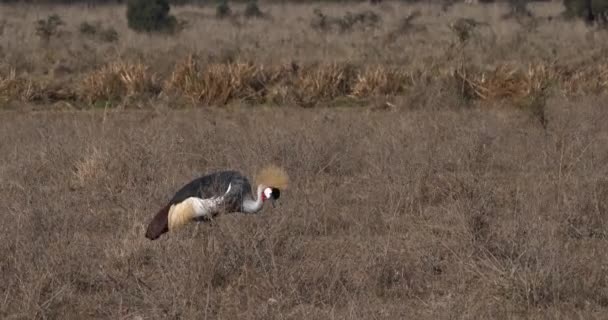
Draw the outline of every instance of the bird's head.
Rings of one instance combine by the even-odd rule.
[[[269,200],[276,200],[280,198],[280,191],[278,188],[270,187],[265,187],[263,191],[262,196],[264,201]]]
[[[287,174],[285,170],[279,167],[273,165],[269,165],[259,172],[256,176],[256,181],[260,187],[259,192],[261,191],[261,196],[263,201],[270,200],[274,204],[275,200],[279,199],[282,190],[287,188],[289,179]]]
[[[270,201],[274,208],[275,204],[275,201],[280,198],[280,189],[273,187],[267,187],[263,185],[258,186],[260,187],[261,192],[260,196],[263,202],[265,202]]]

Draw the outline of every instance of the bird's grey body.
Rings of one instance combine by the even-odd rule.
[[[244,200],[253,198],[252,189],[249,180],[239,171],[220,171],[205,175],[190,182],[181,188],[168,203],[173,204],[181,202],[190,197],[197,197],[203,199],[211,198],[224,194],[230,185],[231,187],[230,192],[225,196],[225,200],[223,204],[223,211],[228,212],[238,212],[242,211],[242,204]]]

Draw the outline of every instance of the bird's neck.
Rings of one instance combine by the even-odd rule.
[[[257,198],[255,199],[245,199],[243,203],[243,211],[247,213],[255,213],[259,211],[263,206],[263,200],[262,193],[264,188],[262,186],[258,186],[257,191]]]

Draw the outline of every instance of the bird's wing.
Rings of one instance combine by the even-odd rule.
[[[197,218],[210,218],[220,212],[226,196],[230,191],[232,189],[230,183],[228,188],[222,196],[203,199],[196,197],[190,197],[170,207],[168,215],[168,227],[169,231],[177,229]]]
[[[241,175],[235,175],[231,177],[230,184],[233,188],[226,194],[223,208],[226,212],[238,212],[242,211],[242,206],[244,199],[252,197],[251,186],[247,178]]]
[[[236,171],[220,171],[203,176],[192,181],[185,185],[179,190],[176,193],[170,201],[171,204],[175,204],[183,201],[190,197],[195,197],[203,199],[215,197],[223,194],[230,184],[232,186],[231,195],[240,195],[251,194],[251,188],[247,179],[240,173]]]

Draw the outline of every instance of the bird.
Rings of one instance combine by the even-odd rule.
[[[147,226],[145,237],[151,240],[155,240],[165,233],[174,232],[192,222],[208,221],[221,213],[257,213],[263,209],[264,204],[269,201],[274,205],[274,201],[278,200],[281,195],[281,191],[287,189],[289,177],[284,169],[275,165],[267,165],[255,175],[256,191],[254,195],[253,190],[248,178],[242,173],[236,170],[222,170],[209,173],[193,180],[182,186],[173,196],[154,216]]]

